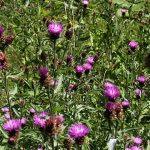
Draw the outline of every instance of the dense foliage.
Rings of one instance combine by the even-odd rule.
[[[150,30],[149,26],[150,22],[150,14],[149,10],[150,6],[149,0],[45,0],[0,0],[0,109],[0,150],[7,150],[11,149],[22,150],[56,150],[60,149],[99,150],[150,150],[150,102],[149,98],[150,94],[149,90],[150,66]]]

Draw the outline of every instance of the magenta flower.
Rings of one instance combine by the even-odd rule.
[[[87,7],[89,4],[89,0],[82,0],[82,3],[84,7]]]
[[[21,127],[24,127],[27,122],[27,119],[23,117],[24,118],[19,119],[20,123],[21,123]]]
[[[116,87],[109,87],[111,88],[107,88],[104,92],[105,96],[111,101],[115,101],[120,95],[120,92],[118,88]]]
[[[125,109],[130,107],[130,102],[128,100],[124,100],[123,102],[122,100],[122,107]]]
[[[110,88],[113,87],[111,88],[116,87],[113,83],[109,82],[105,82],[104,87],[106,88]]]
[[[77,90],[77,86],[78,88],[77,84],[70,84],[68,88],[72,90]]]
[[[141,94],[141,90],[137,88],[137,90],[136,88],[134,92],[136,97],[139,98],[140,98],[142,93]]]
[[[138,83],[142,86],[143,85],[147,82],[147,78],[144,76],[139,76],[137,79]]]
[[[38,126],[40,128],[44,128],[45,126],[47,116],[48,118],[48,113],[46,112],[42,112],[37,114],[33,117],[33,120],[34,124]]]
[[[133,141],[135,145],[142,145],[142,139],[139,137],[134,137]]]
[[[5,107],[1,108],[1,111],[4,113],[9,112],[9,107]]]
[[[0,37],[3,35],[4,29],[2,25],[0,25]]]
[[[35,113],[36,112],[34,108],[30,108],[29,111],[31,113]]]
[[[92,65],[95,63],[94,56],[90,56],[86,59],[86,63],[88,63]]]
[[[136,146],[134,146],[130,148],[132,149],[130,150],[140,150],[142,149]]]
[[[84,72],[84,70],[83,66],[79,66],[79,65],[75,67],[76,76],[79,77],[81,77]]]
[[[83,64],[83,67],[86,74],[88,74],[93,68],[91,64],[87,63]]]
[[[139,43],[135,41],[130,41],[129,44],[130,49],[133,51],[135,51],[135,48],[136,50],[139,45]]]
[[[9,113],[5,113],[7,114],[4,114],[4,118],[7,120],[10,120],[11,118],[10,114]]]
[[[125,150],[131,150],[131,148],[125,148]]]
[[[10,119],[12,120],[8,120],[3,126],[3,128],[6,132],[10,133],[13,132],[18,132],[21,128],[21,123],[19,119]]]
[[[48,72],[48,68],[44,67],[40,67],[39,72],[40,77],[42,78],[46,78],[47,77],[49,73]]]
[[[54,22],[54,23],[49,24],[48,27],[48,31],[52,39],[56,39],[59,38],[60,35],[63,30],[63,28],[62,24]]]
[[[126,9],[121,9],[121,12],[124,17],[127,11]]]
[[[69,136],[74,139],[77,139],[82,138],[88,135],[90,131],[88,127],[83,124],[80,123],[76,123],[72,125],[71,126],[68,131]]]
[[[115,108],[115,103],[113,102],[107,102],[105,107],[106,109],[106,111],[111,112],[113,112]]]

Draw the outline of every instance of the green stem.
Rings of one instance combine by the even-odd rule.
[[[10,97],[9,96],[8,85],[7,74],[5,70],[4,72],[4,81],[5,89],[6,97],[9,109],[10,114],[10,118],[12,118],[11,105]]]

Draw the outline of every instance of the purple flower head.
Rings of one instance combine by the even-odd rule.
[[[95,63],[94,56],[90,56],[86,59],[86,63],[88,63],[92,65]]]
[[[137,97],[139,97],[137,98],[141,97],[141,90],[137,88],[137,90],[136,88],[134,92],[136,96]]]
[[[139,137],[134,137],[133,140],[134,144],[137,145],[142,145],[142,139]]]
[[[74,139],[82,138],[88,135],[90,131],[88,127],[83,124],[79,123],[76,123],[72,125],[71,126],[68,131],[69,136]]]
[[[131,150],[131,148],[125,148],[125,150]]]
[[[33,117],[33,120],[34,124],[38,126],[40,128],[44,128],[45,126],[47,116],[48,118],[48,113],[46,112],[42,112],[37,114]]]
[[[137,79],[138,83],[141,85],[143,85],[147,82],[147,78],[144,76],[139,76]]]
[[[19,119],[10,119],[12,120],[8,120],[3,126],[3,128],[5,131],[10,133],[11,132],[18,132],[21,128],[21,121],[20,123]]]
[[[132,51],[136,51],[135,50],[139,45],[139,43],[135,41],[130,41],[128,45],[129,45],[129,46]]]
[[[48,72],[48,68],[44,67],[40,67],[39,72],[40,77],[42,78],[46,78],[47,77],[49,73]]]
[[[83,64],[83,67],[86,74],[88,74],[93,68],[91,64],[87,63]]]
[[[48,29],[48,31],[52,39],[56,39],[59,38],[60,35],[63,30],[63,28],[62,24],[54,22],[54,23],[49,24]]]
[[[121,12],[124,17],[127,11],[126,9],[121,9]]]
[[[77,90],[77,84],[70,84],[68,88],[72,90]]]
[[[128,100],[124,100],[123,102],[122,100],[122,107],[125,109],[130,107],[130,102]]]
[[[130,150],[140,150],[142,149],[136,146],[134,146],[130,148],[132,149]]]
[[[120,96],[120,92],[118,88],[116,87],[112,87],[105,89],[104,93],[107,98],[112,101],[114,101]]]
[[[105,107],[107,111],[111,112],[115,109],[115,105],[114,102],[107,102]]]
[[[0,25],[0,37],[3,35],[4,29],[2,25]]]
[[[9,113],[5,113],[7,114],[4,114],[4,118],[7,120],[10,120],[11,118],[10,114]]]
[[[82,0],[82,3],[84,7],[87,7],[89,4],[89,0]]]
[[[83,66],[79,66],[79,65],[75,67],[76,76],[79,77],[81,77],[84,72],[84,70]]]
[[[1,108],[1,111],[4,113],[9,112],[9,107],[5,107]]]
[[[35,113],[36,112],[34,108],[30,108],[29,111],[31,113]]]
[[[27,119],[23,117],[24,118],[19,119],[20,122],[22,127],[25,126],[26,122],[27,124]]]
[[[113,87],[116,87],[113,83],[109,82],[105,82],[104,86],[105,88],[105,89]]]

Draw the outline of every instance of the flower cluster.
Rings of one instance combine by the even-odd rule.
[[[86,60],[86,62],[82,65],[77,65],[75,68],[76,75],[79,79],[83,74],[83,73],[88,74],[89,74],[89,73],[93,68],[93,66],[95,62],[95,57],[93,56],[89,56]]]
[[[121,102],[116,102],[116,101],[120,96],[120,91],[116,85],[114,85],[114,84],[110,82],[106,82],[104,85],[105,91],[104,89],[104,94],[108,99],[108,101],[105,106],[105,113],[104,113],[106,118],[111,119],[119,118],[123,118],[124,114],[123,116],[123,109],[126,109],[130,107],[130,102],[127,100],[125,100]]]
[[[61,115],[49,116],[47,112],[40,112],[42,113],[35,114],[33,118],[33,123],[38,126],[38,127],[40,130],[41,131],[44,133],[51,135],[55,135],[59,133],[61,129],[61,125],[63,124],[64,120],[64,119],[63,115]]]
[[[141,146],[142,144],[142,139],[139,137],[134,137],[133,139],[133,143],[132,147],[129,147],[124,150],[142,150]]]
[[[40,67],[39,71],[40,81],[41,85],[42,85],[46,87],[50,86],[54,87],[58,85],[58,82],[57,81],[52,79],[52,78],[49,74],[48,68],[44,67]]]

